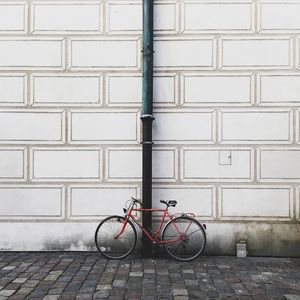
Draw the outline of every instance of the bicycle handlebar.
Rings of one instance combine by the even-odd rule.
[[[139,200],[132,197],[131,198],[135,204],[136,203],[137,203],[141,205],[142,207],[143,205],[143,203],[139,201]]]

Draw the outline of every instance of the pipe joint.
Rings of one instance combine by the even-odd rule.
[[[142,141],[141,144],[145,145],[149,144],[147,145],[152,145],[155,143],[152,141]]]
[[[152,56],[153,55],[155,51],[153,50],[152,50],[146,49],[148,50],[144,50],[140,51],[143,53],[143,56]]]
[[[154,119],[155,121],[155,119],[152,114],[143,114],[140,119],[143,120],[148,120],[149,119],[153,121]]]

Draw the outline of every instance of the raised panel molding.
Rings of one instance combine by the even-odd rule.
[[[219,119],[219,126],[218,130],[219,136],[219,142],[222,144],[291,144],[294,138],[293,135],[294,130],[293,123],[294,118],[293,115],[293,111],[288,109],[268,109],[270,110],[262,109],[248,110],[244,109],[228,110],[220,110]]]
[[[19,37],[14,38],[10,37],[5,38],[0,38],[1,55],[0,58],[0,70],[65,70],[65,40],[61,38],[57,38],[49,37],[45,38]]]
[[[0,147],[0,182],[23,182],[27,180],[27,149],[23,147]]]
[[[93,106],[101,106],[103,102],[103,79],[101,75],[94,75],[87,73],[86,74],[82,73],[78,74],[74,73],[71,74],[67,73],[63,74],[51,73],[45,74],[32,74],[30,78],[30,102],[32,106],[80,106],[84,105]]]
[[[190,147],[183,147],[181,151],[181,178],[183,182],[228,182],[252,182],[254,179],[254,154],[252,148],[240,148],[234,147],[226,148]]]
[[[71,110],[69,113],[69,122],[68,126],[69,130],[69,135],[68,139],[71,144],[113,144],[138,144],[140,137],[140,112],[135,109],[114,109],[108,110],[102,109],[104,110]],[[110,131],[106,130],[110,127]]]
[[[162,199],[166,200],[175,199],[177,200],[177,204],[175,208],[172,208],[172,213],[190,212],[195,214],[199,219],[206,220],[212,220],[216,218],[216,195],[214,186],[176,185],[167,185],[169,186],[153,185],[153,207],[159,207],[164,208],[165,206],[158,201]]]
[[[241,220],[239,221],[252,220],[262,221],[281,220],[292,221],[294,217],[294,189],[290,186],[263,186],[223,186],[219,188],[219,209],[221,220]]]
[[[95,219],[99,220],[99,217],[107,216],[115,214],[120,215],[126,203],[131,197],[140,198],[140,190],[139,186],[126,184],[126,186],[118,185],[71,185],[68,190],[69,199],[68,200],[68,219],[73,220],[84,220]],[[103,211],[103,206],[105,206],[105,211]],[[105,205],[105,204],[109,203],[112,205]]]
[[[255,23],[255,10],[254,1],[236,1],[232,2],[224,1],[190,0],[183,1],[182,16],[181,22],[183,33],[187,34],[204,33],[229,33],[253,32]]]
[[[140,147],[107,147],[105,156],[106,164],[106,174],[105,179],[109,182],[141,182],[142,178],[142,151]],[[177,182],[178,178],[178,152],[177,148],[171,147],[153,147],[153,161],[152,165],[153,171],[153,182]]]
[[[197,109],[181,110],[162,110],[155,110],[155,121],[153,124],[153,139],[156,144],[183,144],[187,143],[194,144],[213,144],[215,141],[216,130],[215,121],[215,111],[211,110],[201,110]]]
[[[65,192],[64,187],[55,185],[40,185],[36,186],[28,184],[26,185],[0,185],[0,204],[1,208],[0,213],[0,220],[22,220],[22,219],[39,221],[49,219],[62,219],[65,215]]]
[[[0,128],[6,128],[0,131],[0,144],[45,144],[49,143],[56,144],[62,144],[65,140],[65,112],[61,110],[32,110],[2,109],[0,112]]]
[[[221,69],[227,70],[248,69],[252,70],[269,69],[292,69],[294,62],[294,57],[293,53],[294,45],[294,41],[290,36],[282,37],[264,37],[258,36],[256,37],[225,37],[221,39],[219,49],[219,61]]]
[[[85,70],[89,71],[96,70],[140,70],[140,62],[141,58],[140,51],[140,41],[139,37],[120,37],[116,38],[108,37],[94,39],[72,38],[69,45],[69,60],[68,62],[70,70]],[[0,67],[1,65],[1,59],[0,61]]]
[[[0,107],[9,106],[27,106],[27,84],[28,76],[24,73],[0,73]]]
[[[156,37],[154,43],[154,70],[182,70],[201,69],[206,70],[208,69],[213,70],[216,66],[216,59],[215,55],[216,51],[216,40],[211,36],[198,38],[192,36],[184,37],[186,36],[178,37]]]
[[[55,181],[58,182],[79,181],[77,182],[86,181],[102,181],[102,149],[94,147],[86,148],[76,148],[32,148],[30,153],[31,159],[31,163],[30,176],[32,181],[41,182]]]
[[[24,1],[20,1],[2,1],[0,4],[0,34],[25,34],[27,30],[27,26],[28,20],[27,21],[28,9],[28,3]]]
[[[258,30],[263,33],[268,32],[266,33],[291,32],[300,32],[300,22],[298,16],[300,12],[300,5],[299,1],[271,1],[260,0],[258,3]]]
[[[103,30],[103,8],[102,1],[78,1],[31,1],[31,32],[34,34],[78,34],[101,34]]]
[[[254,98],[255,94],[254,85],[254,77],[253,73],[240,73],[212,72],[194,72],[192,73],[182,73],[181,78],[181,102],[183,107],[220,106],[250,106],[254,105]]]
[[[258,172],[257,176],[259,181],[264,182],[300,182],[300,148],[298,147],[289,148],[277,147],[272,147],[270,148],[259,148],[257,160],[258,164],[257,172]]]

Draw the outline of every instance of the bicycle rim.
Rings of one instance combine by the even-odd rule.
[[[188,217],[178,217],[167,223],[163,230],[162,235],[162,239],[164,243],[164,247],[169,255],[177,260],[184,261],[189,261],[194,259],[200,255],[204,250],[206,243],[206,235],[204,230],[200,223],[196,220]],[[180,239],[182,233],[185,239]]]
[[[95,243],[98,250],[101,254],[107,258],[112,259],[121,259],[129,255],[135,247],[137,239],[137,235],[136,230],[133,225],[129,220],[123,232],[119,237],[115,239],[115,236],[120,232],[124,222],[125,218],[121,216],[112,216],[103,220],[98,226],[95,233]]]

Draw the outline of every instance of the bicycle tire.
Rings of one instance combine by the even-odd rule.
[[[96,246],[99,252],[105,257],[111,259],[121,259],[126,257],[132,252],[135,247],[137,240],[137,233],[135,228],[130,220],[127,220],[127,224],[124,231],[118,239],[114,239],[114,235],[116,235],[120,230],[124,220],[125,220],[125,217],[116,215],[110,216],[100,222],[96,229],[94,238]]]
[[[168,222],[163,229],[162,234],[162,240],[165,249],[168,254],[175,259],[181,261],[190,261],[196,258],[204,251],[206,244],[206,234],[204,229],[200,223],[196,220],[192,218],[185,216],[180,216]],[[173,242],[169,240],[179,237],[180,235],[173,223],[177,226],[177,227],[185,236],[186,240],[180,240]],[[184,225],[186,227],[183,229]]]

